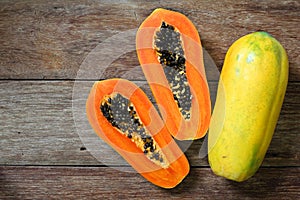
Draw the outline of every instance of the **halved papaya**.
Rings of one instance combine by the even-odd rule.
[[[199,35],[196,28],[188,18],[182,14],[178,12],[158,8],[148,17],[144,21],[140,26],[137,32],[136,39],[136,46],[138,58],[142,68],[159,108],[160,113],[172,135],[177,139],[182,140],[198,139],[204,136],[208,129],[211,113],[211,104],[209,90],[204,68],[202,48]]]
[[[135,83],[122,79],[108,79],[110,80],[98,81],[93,85],[86,103],[86,108],[87,116],[91,125],[99,137],[112,147],[140,174],[155,185],[165,188],[172,188],[179,184],[189,172],[189,164],[187,159],[172,137],[153,105],[143,91]]]

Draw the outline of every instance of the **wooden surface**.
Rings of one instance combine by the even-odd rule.
[[[0,103],[0,199],[101,199],[105,198],[116,199],[132,198],[145,199],[166,199],[170,198],[191,199],[297,199],[300,195],[299,133],[300,129],[300,35],[300,2],[296,0],[284,1],[237,1],[229,0],[220,2],[210,1],[87,1],[80,0],[70,1],[0,1]],[[229,46],[238,38],[253,31],[262,30],[269,32],[280,41],[287,51],[290,63],[289,81],[286,96],[275,133],[263,163],[256,175],[244,183],[236,183],[214,175],[210,169],[206,157],[199,159],[199,151],[204,139],[194,141],[185,153],[191,164],[191,172],[179,186],[170,190],[161,189],[148,182],[138,174],[125,172],[131,168],[123,161],[119,159],[111,161],[110,154],[103,157],[104,162],[100,162],[80,138],[76,114],[82,111],[72,105],[84,100],[84,95],[76,99],[74,93],[77,85],[82,85],[82,91],[88,91],[90,86],[98,77],[85,71],[80,71],[88,56],[112,37],[138,27],[143,20],[157,7],[171,8],[180,11],[189,17],[198,29],[204,47],[214,60],[219,70],[221,70],[225,54]],[[103,73],[103,78],[122,77],[129,71],[135,71],[126,77],[143,86],[149,96],[150,92],[140,70],[135,70],[139,64],[135,52],[131,50],[116,58]],[[211,91],[215,92],[217,83],[215,71],[208,70]],[[109,146],[103,149],[109,151]]]

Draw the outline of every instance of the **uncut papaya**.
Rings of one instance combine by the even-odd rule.
[[[262,163],[274,132],[280,112],[285,94],[288,80],[288,58],[285,49],[276,39],[266,32],[255,32],[244,36],[233,43],[226,55],[220,77],[215,107],[214,108],[209,129],[208,142],[208,155],[209,163],[214,173],[216,174],[235,181],[243,181],[254,175]]]

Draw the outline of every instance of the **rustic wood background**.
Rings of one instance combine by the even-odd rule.
[[[228,0],[220,2],[216,1],[189,0],[185,1],[144,1],[122,0],[117,1],[77,0],[51,1],[39,0],[13,1],[4,0],[0,2],[0,103],[0,154],[0,199],[122,199],[126,198],[155,199],[178,198],[183,199],[299,199],[300,193],[299,131],[300,107],[300,35],[300,2],[296,0],[279,1],[275,0],[263,1],[250,1]],[[262,30],[269,32],[280,41],[287,51],[290,63],[289,81],[286,95],[278,124],[271,144],[263,164],[255,176],[243,183],[236,183],[214,175],[210,169],[206,158],[200,159],[198,155],[203,140],[196,140],[186,152],[191,164],[191,171],[187,178],[176,188],[169,190],[159,188],[148,182],[138,174],[117,170],[129,168],[126,164],[112,164],[113,168],[102,163],[95,159],[81,141],[74,123],[72,105],[72,94],[78,70],[90,52],[100,43],[117,34],[130,29],[136,29],[145,18],[157,7],[170,8],[181,12],[188,16],[198,29],[204,47],[214,60],[219,70],[221,70],[225,54],[229,46],[238,38],[253,31]],[[130,66],[139,66],[136,55],[133,51],[120,56],[110,67],[106,78],[122,76]],[[142,73],[137,72],[132,79],[145,83]],[[79,81],[91,83],[95,80],[93,76]],[[211,81],[212,90],[216,89],[216,81]]]

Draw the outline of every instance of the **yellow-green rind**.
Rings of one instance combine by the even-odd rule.
[[[216,102],[211,120],[208,138],[208,153],[209,163],[214,173],[229,179],[237,181],[243,181],[254,175],[260,166],[264,158],[274,132],[280,112],[284,97],[288,80],[288,60],[286,52],[280,43],[274,38],[266,32],[255,32],[242,37],[235,42],[229,49],[226,55],[220,78]]]

